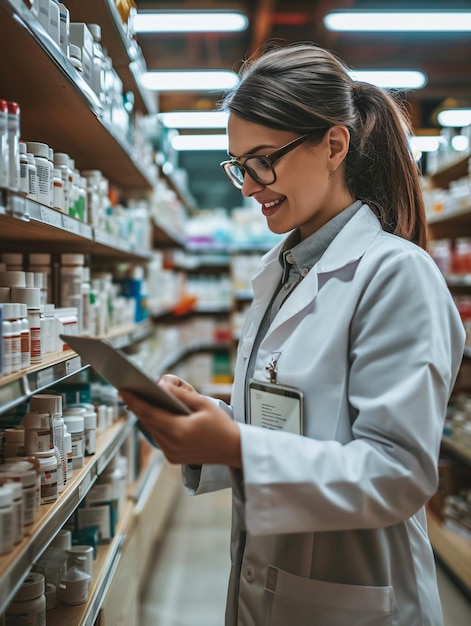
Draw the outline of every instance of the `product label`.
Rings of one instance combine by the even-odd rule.
[[[41,331],[40,327],[30,327],[31,347],[31,363],[41,363],[42,359],[41,348]]]
[[[41,477],[41,503],[49,503],[55,501],[57,498],[57,468],[52,468],[42,472]]]

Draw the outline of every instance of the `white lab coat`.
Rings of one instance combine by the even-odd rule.
[[[364,204],[337,236],[321,258],[281,307],[260,346],[253,378],[265,382],[272,352],[279,352],[278,383],[297,387],[304,392],[304,437],[245,424],[245,374],[255,334],[281,275],[278,246],[263,257],[263,270],[253,279],[254,299],[239,344],[232,404],[234,418],[240,425],[243,471],[231,471],[219,466],[204,466],[201,471],[184,468],[184,482],[196,495],[231,485],[233,490],[232,565],[225,626],[443,626],[433,556],[428,539],[424,504],[437,488],[437,462],[446,406],[461,361],[465,332],[445,283],[433,260],[416,245],[383,231],[373,212]]]

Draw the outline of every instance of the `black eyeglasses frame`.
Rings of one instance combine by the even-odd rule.
[[[243,185],[231,172],[231,166],[237,166],[243,174],[248,173],[251,178],[256,182],[264,186],[274,184],[277,178],[273,165],[277,160],[303,143],[314,134],[312,131],[293,140],[271,153],[263,155],[251,154],[244,155],[220,163],[223,170],[229,179],[237,189],[242,189]],[[262,181],[257,174],[246,162],[252,158],[265,159],[270,168],[274,179],[269,182]],[[240,163],[240,159],[245,159],[244,163]]]

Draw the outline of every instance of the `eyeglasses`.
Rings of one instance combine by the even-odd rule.
[[[273,165],[277,160],[304,142],[309,137],[313,135],[313,132],[305,134],[283,146],[277,150],[267,155],[243,155],[236,159],[225,161],[220,164],[226,174],[235,187],[242,190],[245,174],[248,173],[253,180],[262,185],[272,185],[276,180],[276,174]],[[242,164],[239,159],[245,159]]]

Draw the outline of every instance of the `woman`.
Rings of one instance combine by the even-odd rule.
[[[191,416],[173,416],[123,392],[122,397],[172,463],[183,463],[184,482],[195,495],[231,485],[233,492],[232,565],[226,612],[226,626],[344,626],[438,626],[443,625],[432,550],[428,540],[424,504],[437,488],[437,462],[445,411],[461,359],[465,332],[443,279],[426,251],[426,225],[416,165],[410,155],[408,121],[390,95],[371,85],[352,81],[343,65],[332,54],[313,45],[300,45],[269,51],[243,69],[240,84],[226,98],[230,160],[221,165],[230,179],[248,197],[256,198],[272,232],[290,234],[263,258],[263,267],[253,281],[254,299],[239,344],[231,409],[200,395],[187,383],[169,375],[160,383],[191,408]]]

